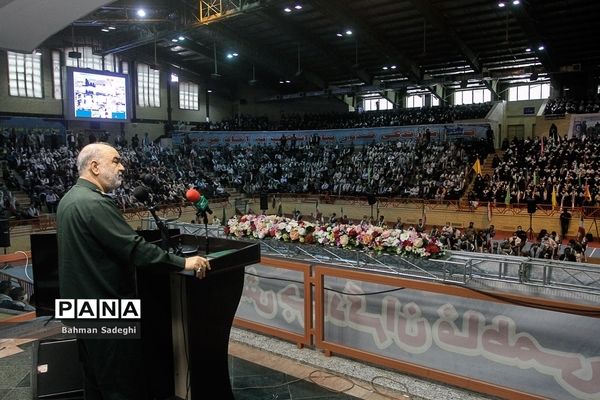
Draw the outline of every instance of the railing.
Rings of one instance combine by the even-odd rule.
[[[600,303],[600,266],[569,262],[502,255],[452,251],[447,251],[443,258],[437,259],[410,258],[391,254],[342,249],[328,246],[298,244],[276,240],[259,240],[264,255],[308,261],[314,263],[324,263],[357,270],[362,270],[417,279],[461,285],[479,290],[492,290],[545,298],[586,303]]]
[[[471,211],[472,209],[467,202],[461,201],[460,199],[446,200],[442,200],[396,197],[380,196],[376,198],[380,208],[386,207],[399,208],[409,204],[425,207],[429,210],[442,209],[450,211]],[[324,194],[290,193],[268,193],[269,198],[275,197],[280,200],[285,199],[294,202],[303,203],[310,202],[332,204],[348,204],[362,206],[369,206],[368,199],[366,196],[348,196]],[[524,215],[528,214],[527,202],[519,203],[514,203],[507,205],[502,202],[492,202],[493,214],[506,215],[504,214],[517,215]],[[592,207],[588,206],[569,208],[571,212],[583,215],[589,218],[600,217],[600,206]],[[547,216],[553,216],[559,213],[558,208],[554,209],[550,203],[546,204],[537,204],[535,210]],[[251,199],[256,203],[259,198],[259,194],[247,194],[245,199]],[[480,201],[479,206],[487,207],[487,202]]]
[[[478,287],[483,287],[581,301],[600,301],[600,266],[571,262],[504,255],[499,254],[446,251],[446,255],[439,259],[411,258],[385,253],[379,253],[317,245],[310,245],[274,240],[258,240],[264,255],[302,260],[317,263],[325,263],[354,269],[371,271],[413,278]],[[213,237],[225,237],[222,226],[169,222],[168,228],[179,228],[182,234],[207,235]],[[146,218],[145,222],[149,229],[156,229],[154,219]]]

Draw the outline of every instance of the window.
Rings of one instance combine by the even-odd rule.
[[[380,110],[384,110],[393,109],[393,103],[388,100],[384,98],[380,97],[381,98],[365,98],[364,101],[364,111]]]
[[[489,89],[475,89],[471,90],[462,90],[454,92],[454,105],[459,105],[474,104],[483,103],[491,101],[491,93]]]
[[[411,95],[406,97],[406,107],[409,108],[420,108],[424,106],[425,102],[424,95]]]
[[[179,105],[180,109],[193,110],[199,110],[198,97],[199,91],[199,87],[197,84],[189,82],[179,82]]]
[[[52,67],[53,87],[53,91],[54,99],[62,99],[61,72],[60,51],[52,51]]]
[[[128,62],[124,61],[122,62],[121,63],[121,72],[124,74],[128,74],[129,70],[128,69],[129,65]]]
[[[92,47],[87,46],[87,47],[68,48],[64,49],[66,64],[66,66],[71,67],[88,68],[98,70],[104,70],[112,72],[117,72],[115,67],[119,62],[119,57],[112,54],[109,54],[105,56],[94,54]],[[78,51],[82,54],[80,59],[68,57],[68,53],[72,51]]]
[[[439,106],[440,101],[439,98],[432,94],[420,94],[410,94],[406,96],[406,108],[420,108],[426,106],[426,97],[430,95],[431,103],[431,107]]]
[[[137,64],[138,104],[141,107],[160,107],[160,71],[145,64]]]
[[[10,50],[7,54],[9,83],[9,93],[11,96],[43,98],[42,81],[41,56],[36,54],[25,54],[10,52]]]
[[[550,93],[550,83],[540,83],[538,84],[529,84],[525,85],[513,86],[509,88],[509,93],[508,100],[511,101],[528,100],[545,99],[549,97]]]

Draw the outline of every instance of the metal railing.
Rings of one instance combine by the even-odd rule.
[[[486,253],[478,253],[455,251],[446,251],[444,257],[437,259],[413,258],[391,254],[318,245],[312,245],[268,239],[259,241],[263,255],[301,260],[360,270],[460,285],[479,289],[496,290],[540,297],[600,304],[600,266],[588,264]],[[212,237],[225,237],[222,226],[208,224],[208,231],[204,225],[178,222],[168,222],[169,228],[178,228],[183,234],[208,235]],[[155,228],[155,222],[151,219],[145,219],[149,229]]]

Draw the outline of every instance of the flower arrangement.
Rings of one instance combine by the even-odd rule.
[[[225,229],[225,234],[240,238],[267,239],[271,238],[288,242],[333,246],[346,249],[368,250],[380,253],[385,253],[424,258],[443,256],[443,248],[441,243],[437,238],[411,230],[388,229],[367,224],[358,225],[348,224],[317,224],[302,220],[298,221],[284,217],[273,215],[257,215],[249,214],[230,218]]]

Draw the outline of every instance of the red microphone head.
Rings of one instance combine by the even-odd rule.
[[[192,188],[188,190],[187,191],[185,195],[186,199],[191,202],[194,203],[200,200],[201,196],[201,193],[197,190],[193,188]]]

